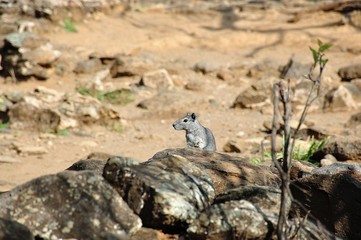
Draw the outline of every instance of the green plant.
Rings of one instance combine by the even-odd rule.
[[[249,160],[254,164],[261,164],[263,162],[261,158],[258,158],[254,157]]]
[[[67,129],[63,129],[63,130],[56,131],[55,134],[55,135],[60,136],[68,136],[69,134],[68,130]]]
[[[93,90],[88,88],[82,87],[81,87],[77,89],[78,93],[82,94],[81,95],[94,97],[95,98],[99,100],[99,101],[103,101],[104,100],[103,95],[103,93],[99,90]]]
[[[127,89],[118,89],[104,94],[104,99],[109,102],[113,104],[122,105],[133,101],[133,95],[131,91]]]
[[[68,32],[73,32],[73,33],[77,32],[77,30],[75,26],[75,23],[69,18],[65,18],[63,21],[64,29]]]
[[[306,161],[311,163],[315,163],[316,162],[312,159],[311,158],[314,153],[318,151],[327,143],[327,139],[317,140],[312,137],[310,141],[310,145],[308,149],[301,148],[300,146],[293,149],[295,150],[292,153],[292,159],[298,159],[296,160]]]
[[[294,238],[289,236],[289,229],[287,211],[287,200],[292,200],[293,198],[289,187],[290,185],[290,172],[295,152],[295,144],[298,132],[301,126],[304,122],[308,111],[313,102],[320,96],[320,90],[323,72],[328,60],[325,56],[325,51],[329,49],[333,45],[326,43],[322,43],[319,39],[317,42],[318,46],[317,50],[311,47],[310,48],[313,59],[313,63],[306,78],[308,80],[312,82],[302,113],[297,125],[292,134],[290,121],[292,117],[292,105],[291,103],[292,93],[289,80],[286,82],[283,80],[273,85],[273,112],[274,110],[272,125],[272,139],[271,143],[272,149],[272,160],[279,173],[281,180],[281,203],[277,226],[277,238],[280,240],[284,240]],[[279,115],[282,117],[283,123],[283,129],[282,129],[284,137],[283,150],[283,161],[281,166],[276,156],[276,141],[277,127]],[[308,150],[302,157],[309,158],[314,150],[325,144],[323,143],[319,144],[314,142]],[[279,101],[282,105],[282,112],[279,114]],[[290,61],[291,63],[287,69],[289,69],[293,61]],[[287,76],[284,73],[283,76]]]
[[[1,130],[9,129],[9,125],[10,126],[8,122],[6,123],[4,123],[0,122],[0,130]]]
[[[77,90],[80,94],[85,95],[91,96],[103,102],[103,101],[108,102],[114,104],[121,105],[126,104],[134,100],[133,95],[133,94],[130,90],[126,89],[119,89],[112,91],[108,92],[104,92],[99,90],[90,90],[92,89],[82,87]]]
[[[105,127],[109,130],[113,132],[117,132],[120,133],[124,131],[124,127],[122,123],[120,122],[114,122],[109,124]]]
[[[332,47],[332,45],[328,43],[323,43],[321,40],[317,39],[318,48],[316,51],[314,48],[310,47],[308,48],[311,50],[314,62],[313,67],[316,67],[317,63],[318,64],[325,66],[328,61],[328,59],[327,58],[323,58],[324,54],[324,52]]]

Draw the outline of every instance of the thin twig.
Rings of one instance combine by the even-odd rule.
[[[309,210],[304,217],[297,226],[297,227],[294,234],[291,236],[290,235],[290,239],[292,239],[296,237],[299,231],[302,227],[307,219],[309,214],[310,214],[310,210]]]
[[[273,102],[273,113],[272,132],[271,145],[272,161],[275,166],[280,173],[282,172],[282,168],[281,168],[280,164],[277,159],[276,148],[276,141],[278,121],[278,117],[279,113],[278,111],[279,95],[279,84],[275,83],[273,86],[274,97]]]

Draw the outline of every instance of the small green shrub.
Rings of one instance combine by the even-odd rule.
[[[314,153],[318,151],[326,144],[328,139],[317,140],[312,137],[310,140],[310,148],[306,149],[300,147],[296,147],[292,153],[292,159],[294,159],[308,162],[313,163],[317,163],[311,158]],[[272,160],[272,154],[270,151],[266,151],[263,155],[263,159],[266,160]],[[255,164],[260,164],[264,161],[260,158],[253,157],[250,161]],[[283,156],[283,152],[277,152],[276,155],[276,159],[281,159]],[[284,141],[282,143],[284,146]]]
[[[312,137],[310,141],[311,141],[310,147],[306,150],[307,149],[302,149],[299,147],[295,149],[294,150],[292,154],[292,159],[295,159],[314,163],[316,162],[312,159],[311,158],[314,153],[318,151],[327,143],[327,139],[317,140]]]
[[[67,32],[71,32],[73,33],[77,32],[77,30],[75,26],[75,24],[70,18],[66,18],[63,20],[64,28]]]

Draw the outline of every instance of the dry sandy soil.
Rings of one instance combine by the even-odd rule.
[[[280,9],[254,10],[235,13],[232,18],[227,18],[220,12],[207,11],[195,14],[189,13],[172,13],[160,11],[147,11],[129,12],[124,15],[117,14],[111,15],[98,14],[94,17],[76,25],[78,33],[67,32],[61,27],[57,27],[45,34],[54,46],[66,46],[74,49],[74,53],[85,56],[91,52],[137,54],[149,54],[164,63],[178,61],[190,69],[199,61],[226,67],[239,65],[250,66],[266,61],[285,64],[292,55],[299,63],[308,64],[312,61],[308,46],[316,44],[316,39],[332,43],[333,47],[328,55],[330,60],[324,75],[336,82],[340,81],[336,73],[340,67],[360,62],[361,56],[354,53],[361,52],[361,34],[358,30],[348,25],[340,25],[343,16],[332,12],[326,13],[320,12],[305,14],[295,23],[288,22],[293,16],[285,13],[281,8]],[[131,157],[140,161],[145,161],[164,148],[185,147],[184,132],[176,132],[172,127],[172,122],[186,113],[159,114],[135,107],[140,101],[151,96],[150,92],[144,91],[136,94],[135,101],[127,105],[117,107],[121,115],[127,123],[123,132],[111,131],[99,126],[94,126],[82,129],[83,135],[71,133],[67,136],[42,137],[40,133],[33,131],[12,131],[8,133],[0,133],[0,139],[32,146],[45,146],[48,152],[41,155],[12,155],[19,162],[9,163],[0,163],[0,191],[5,191],[36,177],[61,171],[91,152],[105,152],[111,154]],[[256,138],[266,136],[260,130],[264,121],[272,118],[271,114],[263,114],[255,110],[232,109],[230,106],[241,91],[251,84],[254,79],[239,75],[239,81],[230,83],[213,77],[199,74],[200,91],[188,91],[181,87],[176,87],[175,91],[186,91],[205,100],[198,105],[184,106],[187,111],[197,112],[202,123],[213,130],[220,152],[228,139],[242,133],[244,138]],[[65,92],[75,91],[75,74],[70,74],[63,76],[55,76],[45,81],[30,80],[16,84],[8,83],[1,83],[1,89],[5,91],[31,91],[39,85]],[[319,112],[311,113],[308,119],[314,122],[317,127],[326,129],[334,133],[342,132],[344,124],[354,112]],[[121,84],[128,84],[127,80],[109,79],[109,81],[125,81]]]

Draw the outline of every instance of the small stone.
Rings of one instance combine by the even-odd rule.
[[[160,69],[160,70],[153,71],[151,72],[147,72],[144,74],[143,75],[141,81],[140,79],[140,84],[142,85],[156,89],[169,89],[174,86],[173,82],[171,78],[168,73],[168,71],[164,69]]]
[[[333,161],[337,162],[337,160],[334,156],[330,154],[326,154],[324,157],[324,159],[332,160]]]
[[[14,146],[18,153],[30,155],[42,155],[48,153],[48,151],[45,147],[39,146]]]
[[[0,163],[13,163],[20,162],[20,160],[9,156],[0,155]]]
[[[221,71],[217,73],[216,77],[221,80],[226,81],[230,81],[234,79],[234,78],[233,74],[229,71],[225,70],[221,70]]]
[[[353,79],[360,78],[361,78],[361,64],[355,64],[357,65],[352,65],[340,68],[338,72],[338,74],[344,82],[345,81],[349,81]]]
[[[253,84],[242,92],[242,93],[238,95],[234,102],[232,106],[232,108],[241,108],[256,109],[260,109],[266,106],[271,106],[271,99],[272,93],[271,91],[273,82],[274,82],[279,79],[273,78],[267,78],[259,80],[257,82]]]
[[[21,48],[28,48],[32,49],[38,47],[47,43],[47,40],[44,39],[38,36],[37,34],[29,32],[23,32],[21,33],[12,33],[6,36],[5,41],[11,45],[13,47],[18,49]]]
[[[330,165],[334,163],[335,163],[335,161],[328,159],[321,159],[320,162],[320,166],[322,167]]]
[[[61,52],[57,50],[54,50],[52,45],[49,43],[47,44],[39,47],[33,50],[23,52],[22,54],[22,58],[35,64],[44,65],[48,65],[55,61],[61,54]]]
[[[97,147],[98,145],[99,144],[94,141],[88,140],[89,141],[84,141],[80,142],[80,144],[78,145],[85,147]]]
[[[351,25],[356,28],[360,29],[361,27],[361,11],[359,10],[354,10],[356,11],[352,11],[349,15],[349,20]]]
[[[202,61],[195,64],[193,68],[195,70],[193,71],[204,73],[202,74],[206,74],[208,73],[218,71],[216,70],[227,68],[227,66],[223,65],[218,62],[212,61],[208,61]]]
[[[47,88],[43,86],[37,86],[34,91],[36,93],[36,97],[40,100],[41,100],[47,103],[54,103],[62,100],[64,93],[58,91],[53,89]]]
[[[329,109],[335,111],[348,111],[353,110],[357,108],[357,104],[353,98],[351,93],[345,86],[341,85],[336,89],[332,90],[326,94],[325,99],[324,109]]]
[[[241,131],[239,131],[236,135],[237,138],[240,138],[245,136],[245,132]]]
[[[361,125],[361,112],[359,112],[357,113],[352,115],[348,121],[347,120],[346,126],[349,127],[355,127]]]
[[[100,70],[101,70],[102,66],[101,60],[97,58],[92,58],[94,59],[91,59],[84,61],[78,63],[74,70],[75,73],[80,74],[89,74],[94,73]]]
[[[189,82],[185,85],[185,89],[193,91],[201,91],[203,88],[202,82],[201,84],[199,81],[191,81]]]

